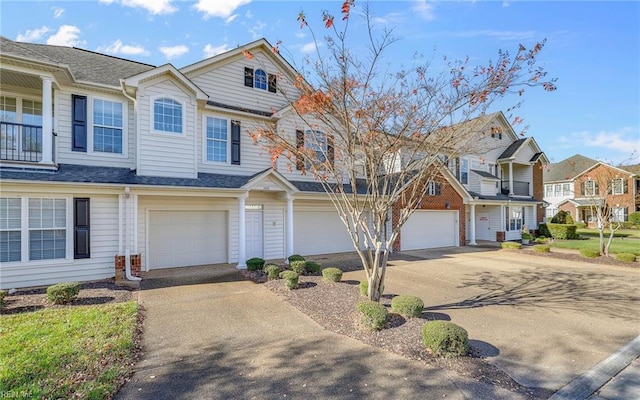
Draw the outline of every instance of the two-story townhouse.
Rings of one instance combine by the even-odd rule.
[[[236,263],[241,269],[248,258],[281,259],[295,253],[309,255],[353,250],[350,238],[320,184],[311,175],[302,175],[281,159],[274,168],[269,155],[253,143],[247,131],[262,123],[276,124],[305,145],[331,154],[331,140],[318,132],[286,112],[293,88],[288,86],[298,74],[264,39],[179,69],[169,64],[157,67],[76,48],[14,42],[2,36],[0,44],[0,145],[0,288],[35,286],[70,280],[82,281],[114,277],[136,280],[141,270],[220,263]]]
[[[636,178],[638,176],[631,171],[621,167],[615,167],[602,162],[579,155],[575,155],[557,163],[551,164],[544,174],[545,190],[545,199],[550,204],[547,214],[548,219],[561,210],[568,212],[575,220],[589,224],[595,224],[595,207],[605,207],[611,209],[612,219],[616,221],[627,221],[629,213],[634,212],[638,206]]]
[[[544,216],[542,182],[542,172],[548,161],[546,157],[532,137],[519,138],[501,111],[471,120],[455,129],[472,131],[476,144],[474,153],[446,160],[448,166],[435,181],[428,185],[425,195],[417,209],[409,218],[401,230],[400,237],[394,245],[394,250],[406,250],[440,246],[476,245],[479,240],[490,241],[520,240],[523,229],[535,231]],[[396,223],[402,204],[398,203],[393,210],[392,223]]]

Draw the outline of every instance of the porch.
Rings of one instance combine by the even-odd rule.
[[[43,157],[43,127],[39,125],[24,124],[12,122],[0,121],[0,160],[31,163],[38,163],[42,161]],[[55,162],[55,141],[56,133],[51,131],[52,155],[52,162]]]

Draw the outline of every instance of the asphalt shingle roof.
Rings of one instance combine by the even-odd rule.
[[[13,41],[5,37],[0,36],[0,53],[34,59],[50,63],[67,65],[76,80],[112,86],[120,86],[120,79],[130,77],[154,69],[155,66],[132,61],[73,47],[37,44]]]
[[[485,171],[475,170],[471,170],[471,171],[484,178],[488,178],[498,180],[500,179],[494,175],[489,173]]]
[[[525,142],[528,139],[524,138],[523,139],[519,139],[511,143],[503,152],[498,158],[499,159],[509,158],[512,157]]]
[[[550,164],[543,172],[543,181],[548,182],[565,181],[573,178],[598,163],[599,161],[577,154],[559,162]]]

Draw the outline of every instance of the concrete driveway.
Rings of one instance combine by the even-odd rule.
[[[412,294],[423,298],[427,312],[436,313],[466,328],[475,346],[481,348],[489,361],[495,364],[523,385],[556,390],[590,369],[640,334],[640,268],[605,266],[582,262],[575,262],[514,252],[464,247],[466,248],[408,252],[396,255],[387,272],[385,292],[391,294]],[[363,271],[348,272],[343,279],[360,279],[364,277]]]

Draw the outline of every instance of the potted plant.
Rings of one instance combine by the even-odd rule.
[[[528,232],[523,231],[521,235],[522,243],[522,244],[527,245],[528,245],[533,236]]]

